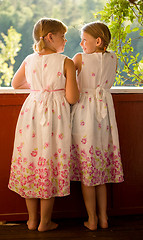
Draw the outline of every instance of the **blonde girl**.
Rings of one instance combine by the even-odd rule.
[[[16,73],[12,81],[12,86],[17,89],[20,88],[30,88],[30,93],[23,105],[19,115],[16,129],[9,184],[9,188],[20,195],[21,197],[25,198],[29,216],[27,224],[29,230],[34,230],[38,228],[38,232],[55,229],[58,225],[50,220],[51,219],[55,196],[66,196],[70,194],[70,180],[69,176],[70,156],[70,137],[71,133],[70,120],[70,104],[75,104],[79,96],[75,75],[75,69],[73,61],[64,55],[59,54],[64,51],[65,45],[67,41],[65,35],[67,28],[61,21],[55,19],[43,18],[36,23],[33,30],[34,46],[35,53],[28,55]],[[40,204],[40,217],[39,219],[38,212],[39,202]]]
[[[72,113],[73,123],[72,136],[71,159],[71,180],[76,181],[81,181],[82,191],[84,200],[88,215],[88,221],[83,224],[91,230],[96,230],[98,223],[101,228],[108,228],[107,207],[107,198],[106,183],[123,182],[123,174],[119,147],[118,134],[113,103],[112,97],[110,93],[110,89],[115,79],[117,63],[117,59],[115,53],[107,50],[111,37],[110,31],[105,24],[97,22],[93,22],[83,26],[81,33],[81,42],[80,44],[84,52],[76,54],[73,60],[78,73],[78,83],[81,94],[80,101],[73,106]]]

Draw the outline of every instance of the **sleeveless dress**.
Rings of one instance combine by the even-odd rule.
[[[16,129],[14,146],[9,183],[8,187],[25,198],[39,198],[48,199],[55,196],[65,196],[70,194],[70,179],[69,175],[70,159],[71,130],[70,123],[70,106],[65,97],[65,84],[66,80],[63,73],[64,63],[66,56],[56,53],[41,56],[35,53],[28,56],[25,60],[25,72],[27,81],[30,86],[31,92],[25,101],[20,112]]]
[[[106,52],[104,53],[82,54],[82,69],[78,77],[78,81],[81,94],[80,101],[73,106],[72,111],[72,135],[71,158],[71,164],[70,177],[72,181],[80,181],[87,186],[94,186],[112,182],[123,182],[123,171],[121,162],[117,127],[112,97],[109,90],[115,80],[116,70],[116,61],[117,63],[116,55],[112,52]]]

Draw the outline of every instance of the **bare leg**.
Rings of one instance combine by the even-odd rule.
[[[93,186],[85,186],[85,185],[81,183],[83,197],[84,199],[84,201],[88,215],[88,221],[86,222],[84,222],[84,226],[90,229],[91,230],[96,230],[97,228],[97,223],[96,206],[96,196],[95,187]]]
[[[52,198],[49,198],[51,199],[41,199],[40,202],[41,208],[40,212],[41,214],[41,218],[40,223],[38,229],[40,232],[56,229],[58,226],[59,225],[51,221],[52,212],[53,210],[54,200],[56,199]]]
[[[38,220],[39,222],[38,215],[38,209],[39,199],[33,198],[26,198],[28,199],[24,199],[26,200],[26,204],[29,216],[29,220],[27,221],[28,229],[31,230],[36,230],[38,226]]]
[[[102,228],[108,228],[107,207],[107,191],[105,183],[104,185],[102,185],[96,186],[96,196],[98,208],[98,214],[99,226]]]

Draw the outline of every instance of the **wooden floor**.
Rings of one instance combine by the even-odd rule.
[[[28,230],[25,222],[9,223],[3,224],[5,225],[0,225],[0,239],[3,240],[7,239],[10,240],[23,240],[32,239],[37,240],[35,239],[44,240],[44,239],[51,240],[93,240],[91,239],[100,240],[143,240],[143,215],[138,215],[140,216],[130,216],[114,217],[110,217],[109,220],[109,227],[107,230],[103,230],[99,229],[96,231],[90,231],[83,226],[83,223],[84,219],[66,219],[58,220],[59,226],[57,230],[41,233],[37,231],[30,231]]]

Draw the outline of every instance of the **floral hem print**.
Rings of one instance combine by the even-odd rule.
[[[20,195],[25,198],[39,198],[48,199],[55,196],[65,196],[70,194],[69,179],[69,167],[70,163],[66,164],[61,160],[59,159],[64,159],[63,155],[59,155],[59,157],[58,154],[54,157],[59,158],[58,163],[55,167],[54,165],[55,159],[51,160],[42,158],[35,159],[35,163],[36,161],[38,162],[38,166],[32,162],[27,164],[25,164],[24,168],[22,162],[26,163],[27,161],[24,157],[24,159],[20,158],[13,160],[13,164],[11,169],[10,182],[8,187],[12,190],[16,192]]]
[[[79,150],[79,148],[76,144],[76,146],[72,145],[71,150],[72,154],[71,155],[71,169],[70,177],[71,181],[81,181],[84,185],[88,186],[92,186],[101,185],[107,183],[114,183],[123,182],[123,171],[120,162],[120,151],[114,146],[115,151],[114,149],[112,152],[109,145],[109,149],[101,152],[100,148],[95,148],[91,146],[88,151],[83,148],[84,149]]]

